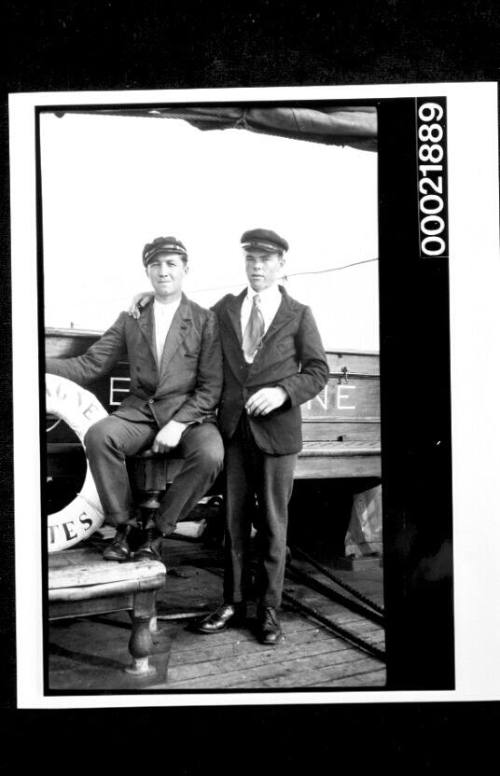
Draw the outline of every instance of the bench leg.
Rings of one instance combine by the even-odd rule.
[[[155,674],[156,670],[148,661],[153,649],[153,642],[151,634],[151,624],[156,615],[155,602],[155,591],[148,591],[140,593],[136,593],[134,597],[134,607],[131,613],[132,625],[132,630],[129,642],[129,650],[133,660],[131,666],[124,669],[128,673],[140,677],[151,676]]]

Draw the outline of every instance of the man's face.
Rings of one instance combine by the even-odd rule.
[[[186,264],[179,254],[160,254],[149,262],[146,268],[146,273],[153,287],[157,299],[165,301],[173,300],[179,297],[182,291],[182,287],[183,281],[188,269]]]
[[[264,251],[254,250],[249,251],[245,251],[246,272],[249,283],[252,289],[257,292],[264,290],[277,283],[281,276],[281,272],[285,262],[284,258],[278,253],[269,253]]]

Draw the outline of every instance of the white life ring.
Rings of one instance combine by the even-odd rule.
[[[88,463],[87,470],[82,489],[71,502],[58,512],[48,515],[48,552],[51,553],[69,548],[91,535],[104,522],[104,513]],[[46,374],[46,411],[65,421],[76,434],[82,444],[87,430],[98,420],[107,417],[108,413],[93,394],[67,379],[56,375]]]

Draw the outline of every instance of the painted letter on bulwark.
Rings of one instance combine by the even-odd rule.
[[[48,539],[49,552],[67,549],[85,538],[102,525],[104,518],[104,514],[89,466],[82,486],[71,502],[55,513],[47,515]],[[88,429],[97,421],[108,416],[107,412],[93,394],[67,379],[50,374],[46,376],[46,409],[48,413],[64,420],[75,433],[82,444]],[[48,436],[48,449],[50,450],[50,436]]]
[[[304,417],[308,419],[315,417],[327,419],[336,417],[339,412],[351,411],[356,410],[356,393],[357,385],[352,383],[346,384],[339,384],[332,379],[325,387],[321,393],[304,405]]]

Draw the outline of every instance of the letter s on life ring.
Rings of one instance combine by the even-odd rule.
[[[71,502],[58,512],[48,515],[48,553],[70,548],[88,536],[101,526],[104,520],[104,514],[90,469],[87,462],[87,470],[82,489]],[[76,434],[83,445],[83,439],[88,429],[98,420],[107,417],[108,413],[93,394],[68,379],[50,374],[46,374],[46,411],[64,420]]]

